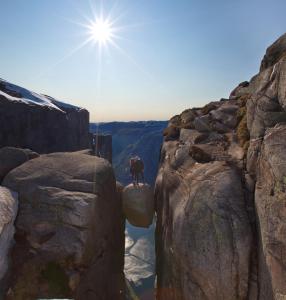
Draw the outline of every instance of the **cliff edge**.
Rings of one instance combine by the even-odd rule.
[[[1,79],[0,80],[0,126],[1,130],[0,135],[0,148],[7,146],[28,148],[39,153],[45,153],[71,151],[81,150],[89,147],[89,111],[60,101],[49,96],[36,93]]]
[[[286,298],[286,197],[285,193],[286,183],[286,35],[282,35],[267,51],[261,64],[260,72],[249,81],[243,82],[233,90],[229,98],[210,103],[204,107],[189,109],[171,119],[164,133],[165,138],[162,148],[160,165],[155,188],[157,219],[156,237],[157,277],[157,299],[213,299],[257,299],[261,300],[282,299]]]

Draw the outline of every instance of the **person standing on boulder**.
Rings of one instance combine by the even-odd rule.
[[[144,184],[144,165],[143,160],[138,156],[134,156],[136,157],[131,157],[130,162],[130,171],[134,185],[136,184],[139,185],[139,175],[141,175]]]

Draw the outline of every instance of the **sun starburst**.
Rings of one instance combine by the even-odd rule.
[[[107,44],[105,43],[111,42],[114,37],[114,29],[111,22],[108,19],[98,18],[89,25],[88,25],[90,37],[93,41],[102,45]]]

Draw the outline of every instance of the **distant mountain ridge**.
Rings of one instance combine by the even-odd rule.
[[[132,155],[138,155],[143,159],[145,166],[145,178],[148,183],[152,185],[154,184],[158,168],[160,148],[163,140],[162,135],[163,130],[167,127],[168,121],[132,121],[130,122],[116,122],[102,123],[99,125],[98,132],[104,134],[112,134],[113,143],[113,165],[117,180],[124,184],[128,184],[131,180],[129,172],[129,160]],[[97,130],[97,123],[90,123],[90,131],[95,133]]]

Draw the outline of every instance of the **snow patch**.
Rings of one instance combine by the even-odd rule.
[[[37,93],[21,87],[4,80],[0,78],[0,94],[10,101],[21,102],[21,103],[37,105],[47,107],[51,109],[55,109],[60,111],[64,113],[66,109],[73,109],[80,110],[81,108],[66,103],[53,98],[49,96]]]

